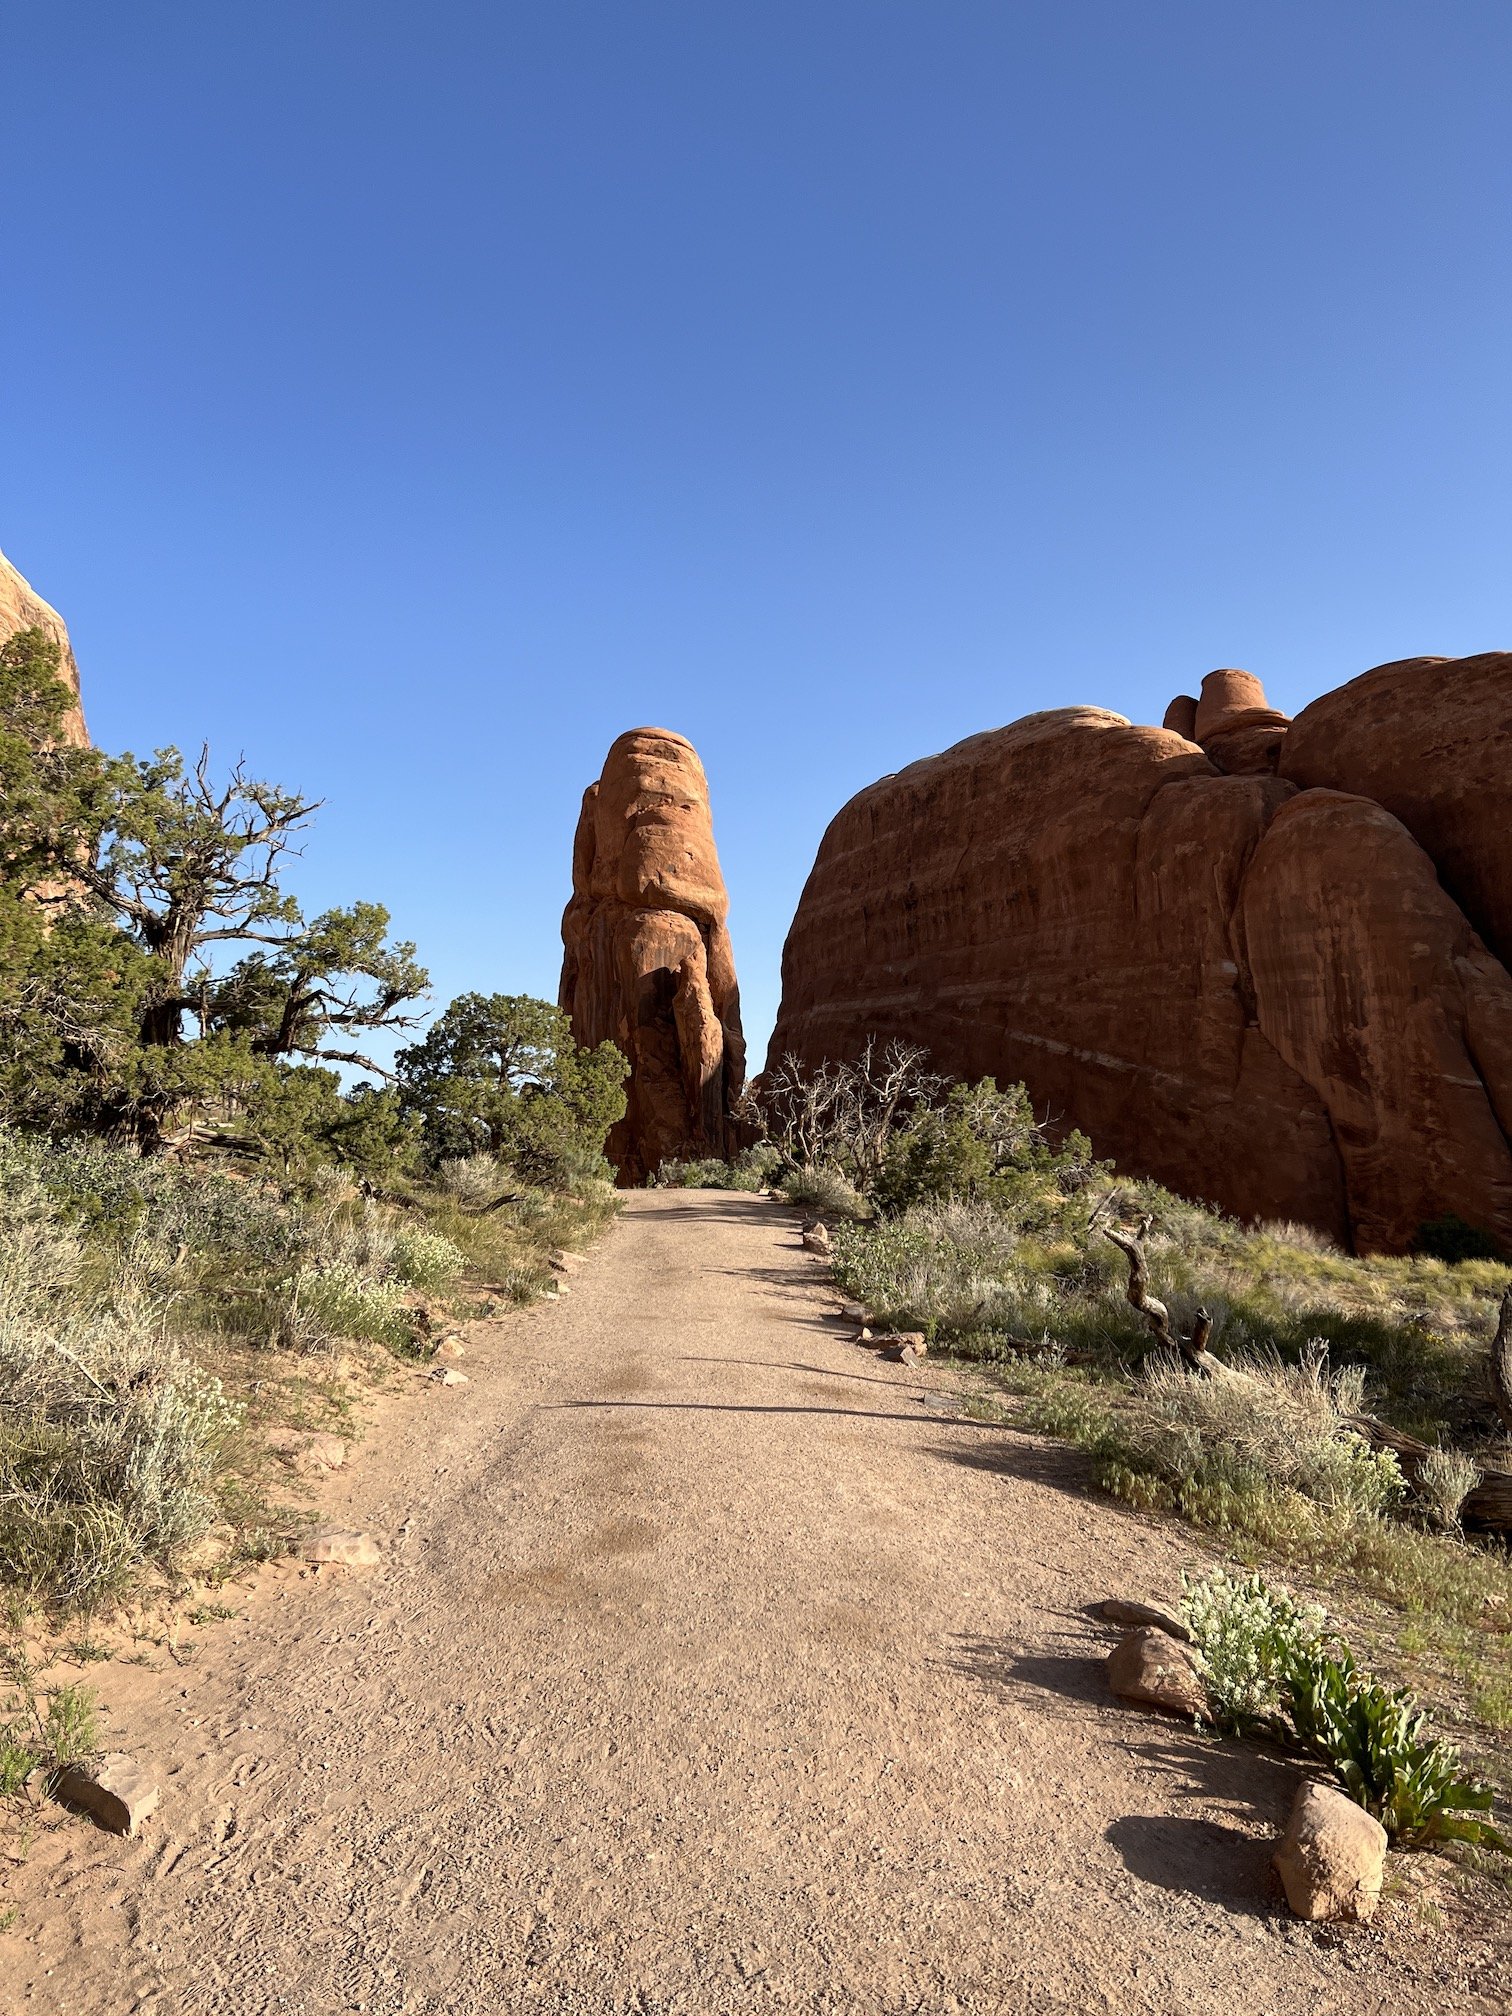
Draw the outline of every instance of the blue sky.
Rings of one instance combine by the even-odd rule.
[[[256,7],[0,0],[7,303],[0,321],[0,546],[71,621],[95,736],[111,747],[198,743],[329,800],[298,876],[310,902],[382,899],[431,963],[440,1002],[469,986],[554,995],[576,805],[617,732],[647,722],[689,734],[708,767],[750,1032],[759,1053],[775,1010],[781,942],[825,823],[853,791],[916,757],[1028,711],[1085,700],[1149,720],[1216,664],[1247,665],[1287,709],[1385,658],[1505,647],[1512,547],[1512,150],[1506,145],[1512,10],[1498,4],[974,4],[937,0],[482,4],[258,0]]]

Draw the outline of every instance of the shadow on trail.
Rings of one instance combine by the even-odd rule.
[[[933,1427],[944,1425],[982,1430],[998,1430],[1001,1424],[978,1421],[967,1416],[944,1415],[923,1410],[907,1413],[862,1409],[779,1404],[623,1400],[608,1398],[586,1398],[545,1405],[543,1412],[634,1408],[640,1410],[709,1412],[754,1415],[811,1415],[848,1419],[865,1419]]]
[[[660,1204],[649,1214],[658,1220],[675,1219],[695,1219],[705,1222],[716,1221],[749,1223],[760,1207],[768,1202],[746,1193],[730,1192],[712,1192],[701,1194],[693,1192],[688,1201],[674,1204]],[[626,1199],[656,1193],[619,1191],[619,1198]],[[737,1197],[746,1199],[741,1203],[734,1202]]]
[[[1270,1856],[1297,1784],[1297,1764],[1278,1751],[1200,1733],[1181,1722],[1153,1723],[1147,1714],[1115,1702],[1106,1685],[1105,1659],[1113,1637],[1095,1643],[1087,1632],[1062,1637],[1063,1650],[1025,1652],[1005,1642],[960,1637],[945,1664],[972,1677],[1004,1703],[1032,1697],[1036,1712],[1087,1724],[1095,1714],[1100,1734],[1144,1765],[1150,1781],[1150,1804],[1177,1809],[1124,1815],[1109,1825],[1104,1836],[1134,1877],[1156,1887],[1202,1898],[1233,1915],[1267,1919],[1282,1916],[1269,1870]],[[1194,1804],[1206,1809],[1198,1814],[1179,1810]]]
[[[1272,1884],[1269,1865],[1275,1842],[1269,1835],[1257,1835],[1209,1818],[1155,1814],[1125,1816],[1109,1825],[1104,1835],[1134,1877],[1156,1887],[1202,1898],[1233,1915],[1266,1920],[1286,1915],[1266,1895]]]
[[[1011,1422],[986,1423],[1000,1430],[1004,1438],[994,1445],[965,1447],[948,1445],[931,1452],[941,1460],[993,1474],[1047,1485],[1089,1503],[1088,1485],[1092,1477],[1092,1459],[1072,1445],[1047,1442]],[[1106,1509],[1130,1510],[1109,1498]]]
[[[736,1360],[720,1357],[686,1355],[678,1362],[738,1366],[750,1369],[769,1369],[781,1372],[796,1372],[832,1380],[880,1384],[896,1392],[912,1385],[910,1381],[885,1378],[876,1374],[865,1374],[809,1365],[796,1362]]]

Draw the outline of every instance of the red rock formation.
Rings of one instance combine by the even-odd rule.
[[[39,596],[0,552],[0,641],[23,629],[40,628],[60,646],[59,670],[75,697],[75,708],[65,717],[63,740],[83,747],[88,740],[82,708],[78,703],[79,675],[65,623],[56,610]]]
[[[573,894],[563,918],[564,960],[560,999],[581,1045],[614,1040],[632,1065],[626,1119],[611,1133],[607,1151],[625,1184],[642,1183],[663,1160],[730,1155],[738,1139],[731,1109],[743,1086],[744,1056],[738,990],[726,921],[728,902],[715,848],[706,778],[695,751],[684,738],[660,729],[629,730],[612,744],[600,780],[585,792],[574,850]]]
[[[1401,820],[1431,857],[1446,888],[1505,965],[1512,960],[1512,653],[1491,653],[1454,660],[1425,657],[1380,666],[1314,701],[1295,719],[1284,740],[1280,773],[1300,787],[1348,791],[1373,799]]]
[[[1160,731],[1087,707],[1033,716],[914,765],[858,794],[827,830],[784,951],[782,1004],[770,1056],[847,1057],[872,1033],[920,1041],[950,1073],[1022,1080],[1058,1125],[1080,1127],[1121,1165],[1244,1216],[1298,1218],[1369,1249],[1403,1248],[1423,1222],[1450,1210],[1512,1245],[1512,981],[1441,886],[1418,836],[1434,834],[1432,790],[1413,830],[1369,797],[1297,787],[1288,728],[1250,676],[1226,671],[1205,680],[1202,701],[1176,701]],[[1464,886],[1495,889],[1500,827],[1467,804],[1458,819],[1437,813],[1465,853]],[[1459,696],[1489,716],[1476,659]],[[1385,708],[1377,739],[1411,733]],[[1375,747],[1367,735],[1351,759],[1363,768]],[[1327,746],[1311,729],[1302,752]],[[1505,668],[1496,698],[1512,702]]]
[[[1180,695],[1166,711],[1164,726],[1199,744],[1215,767],[1229,775],[1274,773],[1289,718],[1268,706],[1261,682],[1250,673],[1232,668],[1215,671],[1204,678],[1200,700]]]

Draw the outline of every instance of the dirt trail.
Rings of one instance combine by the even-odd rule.
[[[722,2012],[1171,2012],[1212,2002],[1253,2015],[1502,2009],[1507,1978],[1488,1949],[1428,1932],[1408,1903],[1387,1908],[1392,1932],[1339,1939],[1297,1925],[1265,1894],[1268,1848],[1295,1782],[1288,1766],[1113,1707],[1100,1680],[1108,1639],[1080,1610],[1100,1594],[1168,1594],[1188,1549],[1176,1533],[1075,1493],[1079,1459],[1031,1438],[925,1410],[918,1395],[950,1377],[877,1364],[826,1317],[826,1272],[797,1247],[791,1215],[751,1197],[639,1193],[564,1301],[474,1333],[467,1387],[428,1387],[342,1479],[327,1509],[390,1543],[378,1570],[271,1575],[183,1671],[112,1680],[113,1738],[163,1768],[163,1805],[137,1841],[119,1842],[71,1821],[45,1830],[15,1885],[21,1919],[0,1941],[0,2007],[69,2015],[368,2011],[379,2016],[479,2016],[520,2011],[722,2016]]]

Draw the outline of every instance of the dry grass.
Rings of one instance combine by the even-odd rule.
[[[1249,1375],[1246,1381],[1200,1380],[1148,1359],[1149,1330],[1126,1300],[1124,1259],[1087,1226],[1087,1203],[1017,1214],[957,1206],[912,1209],[874,1228],[841,1227],[835,1239],[839,1285],[890,1325],[927,1328],[935,1344],[981,1367],[1000,1390],[1017,1396],[1020,1425],[1075,1442],[1093,1454],[1099,1481],[1139,1511],[1180,1516],[1218,1538],[1237,1559],[1306,1575],[1331,1605],[1364,1605],[1362,1627],[1474,1748],[1512,1727],[1512,1569],[1503,1550],[1463,1538],[1454,1524],[1475,1460],[1505,1460],[1508,1449],[1483,1379],[1498,1300],[1512,1270],[1494,1261],[1351,1257],[1309,1230],[1275,1224],[1249,1229],[1147,1184],[1125,1190],[1127,1212],[1155,1216],[1147,1246],[1153,1288],[1185,1328],[1200,1303],[1215,1319],[1213,1348]],[[1349,1433],[1343,1417],[1363,1407],[1442,1447],[1423,1486],[1406,1494],[1393,1466]]]
[[[286,1495],[299,1487],[270,1459],[264,1437],[271,1426],[351,1428],[354,1402],[404,1357],[421,1356],[444,1323],[498,1302],[529,1302],[551,1283],[550,1253],[591,1239],[617,1209],[609,1185],[594,1181],[569,1198],[532,1190],[480,1217],[449,1191],[417,1185],[403,1206],[378,1203],[330,1177],[302,1195],[93,1147],[56,1149],[0,1131],[0,1582],[26,1601],[78,1613],[154,1583],[175,1587],[191,1560],[200,1579],[288,1546],[303,1517]]]

